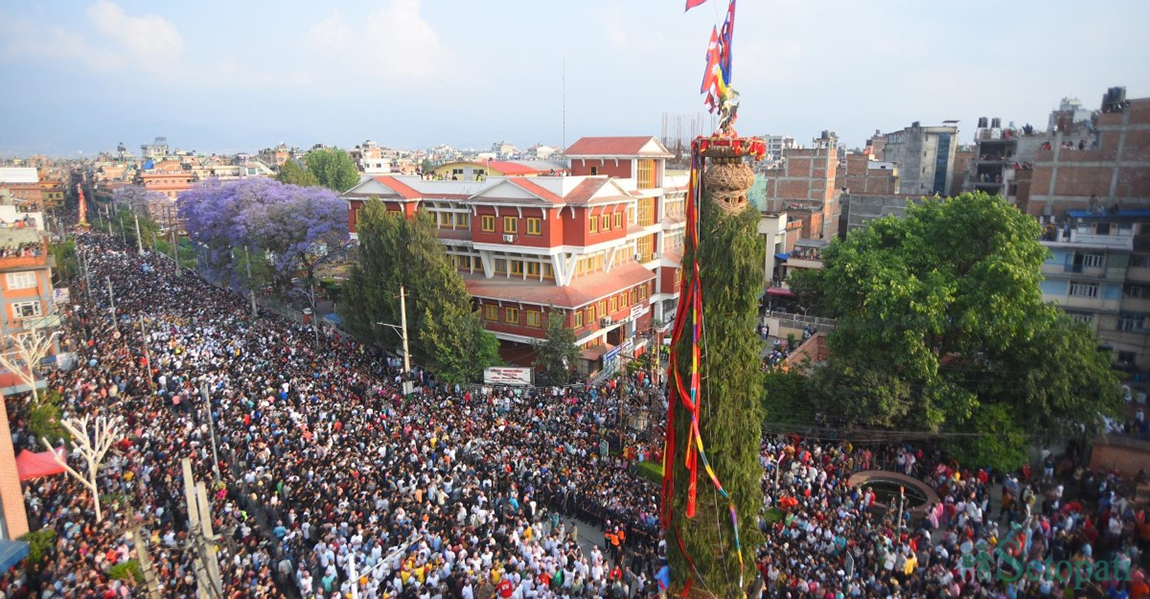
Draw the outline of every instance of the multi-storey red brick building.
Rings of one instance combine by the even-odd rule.
[[[560,310],[584,351],[584,373],[617,367],[618,354],[633,355],[643,351],[634,337],[649,331],[654,323],[664,330],[674,316],[684,231],[685,181],[671,182],[664,176],[664,161],[672,155],[654,137],[582,138],[567,150],[572,176],[558,176],[489,178],[484,181],[430,181],[415,177],[378,176],[366,179],[343,195],[349,203],[349,229],[355,235],[357,212],[371,197],[381,199],[389,209],[412,217],[419,209],[431,212],[439,229],[439,237],[474,298],[487,328],[501,340],[504,356],[511,361],[529,361],[533,342],[544,337],[550,310]]]
[[[142,170],[139,175],[139,182],[148,191],[156,191],[174,200],[179,194],[192,188],[194,184],[194,174],[179,162],[174,160],[168,160],[154,164],[154,168]]]
[[[829,239],[837,233],[838,207],[838,191],[835,185],[838,162],[837,139],[833,133],[824,131],[820,138],[813,140],[812,148],[795,148],[784,150],[782,163],[779,167],[762,170],[766,185],[764,194],[766,212],[787,212],[793,219],[803,222],[802,237],[812,239]]]
[[[1028,214],[1062,219],[1069,210],[1093,209],[1097,207],[1129,209],[1150,207],[1150,98],[1125,100],[1125,89],[1115,88],[1121,92],[1121,100],[1116,101],[1108,94],[1093,124],[1093,136],[1058,129],[1047,144],[1037,150],[1028,182],[1030,186],[1027,198],[1019,191],[1019,203]]]

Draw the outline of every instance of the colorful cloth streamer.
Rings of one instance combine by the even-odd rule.
[[[697,509],[697,491],[698,467],[700,460],[710,481],[721,497],[727,501],[740,568],[740,588],[744,583],[745,566],[741,548],[738,513],[735,504],[711,466],[707,457],[699,425],[701,374],[701,335],[704,322],[700,266],[698,261],[700,203],[703,196],[701,173],[705,162],[702,151],[711,144],[729,145],[736,150],[744,149],[739,139],[719,140],[712,138],[698,138],[692,144],[692,162],[686,209],[687,244],[692,250],[691,277],[683,277],[680,288],[680,304],[685,307],[676,314],[672,336],[674,348],[679,348],[684,340],[689,340],[690,364],[689,377],[685,383],[678,363],[680,352],[673,351],[670,359],[671,385],[664,456],[664,471],[661,522],[664,529],[673,528],[681,550],[696,577],[700,577],[676,526],[671,524],[676,442],[675,423],[677,407],[681,406],[690,418],[690,426],[684,449],[684,466],[688,472],[685,517],[694,519]],[[760,139],[757,144],[751,141],[747,147],[754,154],[760,151],[765,153],[765,146]]]

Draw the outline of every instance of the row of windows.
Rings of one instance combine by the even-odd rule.
[[[1086,297],[1093,298],[1098,297],[1099,285],[1095,283],[1087,283],[1071,282],[1068,295],[1078,297]]]
[[[520,324],[520,309],[506,306],[503,310],[503,317],[502,321],[511,324]],[[535,310],[526,310],[526,325],[533,327],[542,327],[542,315],[541,311]],[[493,322],[500,320],[499,315],[499,306],[488,305],[484,307],[484,319]]]
[[[525,219],[526,221],[526,235],[537,236],[542,235],[542,219],[537,217],[529,217]],[[517,217],[507,216],[503,218],[503,234],[518,234],[519,219]],[[491,215],[481,215],[481,231],[486,232],[495,232],[495,216]]]
[[[594,323],[599,316],[607,316],[647,298],[648,294],[647,284],[641,286],[600,301],[574,313],[574,328],[578,329],[587,324]],[[521,324],[519,308],[507,307],[503,308],[503,316],[500,320],[499,307],[494,305],[485,305],[484,310],[484,319],[493,322],[501,321],[510,324]],[[542,327],[542,313],[537,310],[526,310],[525,322],[527,326],[536,327]]]
[[[617,212],[613,214],[603,214],[597,218],[593,216],[589,218],[589,232],[592,233],[611,231],[612,227],[619,229],[623,228],[623,212]]]
[[[470,228],[470,215],[465,213],[434,212],[437,227],[442,228],[465,229]]]

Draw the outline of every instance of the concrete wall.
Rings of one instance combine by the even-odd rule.
[[[889,195],[866,195],[852,194],[842,194],[840,201],[842,212],[840,219],[839,236],[844,238],[850,231],[867,226],[870,221],[887,216],[893,215],[899,218],[905,217],[908,203],[917,203],[922,200],[922,196],[909,194]]]
[[[1092,448],[1090,462],[1091,470],[1106,469],[1116,469],[1125,477],[1132,478],[1136,476],[1140,470],[1144,468],[1150,471],[1150,443],[1142,441],[1117,437],[1111,437],[1094,442]]]

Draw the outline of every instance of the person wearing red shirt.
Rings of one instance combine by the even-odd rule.
[[[496,588],[500,598],[507,599],[511,597],[514,591],[514,587],[508,578],[503,578]]]

